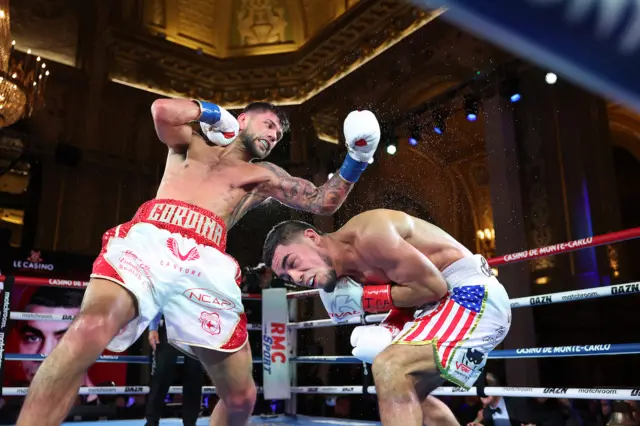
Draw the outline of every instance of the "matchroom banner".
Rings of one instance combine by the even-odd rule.
[[[262,341],[263,355],[263,386],[265,399],[291,399],[291,391],[289,357],[289,344],[287,336],[288,306],[285,288],[274,288],[262,291],[262,317],[263,337]]]

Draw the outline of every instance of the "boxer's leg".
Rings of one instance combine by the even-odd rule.
[[[252,373],[252,360],[250,346],[247,342],[242,349],[233,353],[225,353],[194,346],[190,347],[203,364],[212,380],[220,400],[212,412],[209,422],[210,426],[243,426],[247,424],[255,405],[257,392]]]
[[[92,279],[85,293],[80,312],[57,346],[40,366],[31,384],[16,426],[55,426],[60,425],[68,413],[76,397],[83,378],[88,369],[122,327],[136,316],[136,303],[134,297],[120,285],[104,279]]]
[[[381,422],[385,426],[420,426],[424,423],[436,421],[438,425],[459,425],[446,405],[426,398],[429,394],[444,382],[436,365],[433,346],[429,344],[423,345],[391,345],[376,357],[372,366],[373,375],[378,399]],[[433,411],[423,416],[423,408]]]
[[[448,406],[434,396],[428,396],[422,401],[423,425],[428,426],[453,425],[458,425],[459,423],[454,414]]]

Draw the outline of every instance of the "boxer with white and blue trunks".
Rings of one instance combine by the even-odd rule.
[[[218,105],[185,99],[161,99],[153,103],[151,110],[159,139],[169,147],[166,167],[156,198],[143,204],[132,219],[106,232],[103,237],[102,250],[96,259],[80,312],[57,347],[42,364],[31,385],[17,424],[21,426],[61,425],[75,399],[84,373],[106,347],[114,351],[124,351],[140,336],[159,311],[164,314],[168,342],[201,360],[215,384],[220,399],[211,416],[210,425],[245,425],[254,407],[256,390],[252,375],[252,362],[240,289],[240,270],[235,260],[225,253],[227,231],[249,210],[271,197],[293,208],[324,215],[332,214],[339,208],[374,154],[380,139],[380,127],[371,111],[353,111],[344,122],[345,141],[349,152],[339,172],[321,187],[293,176],[271,163],[253,161],[265,159],[289,128],[286,115],[269,103],[252,103],[236,118]]]
[[[474,254],[440,228],[399,211],[385,210],[372,210],[356,216],[334,233],[323,234],[309,224],[298,221],[283,222],[272,229],[264,242],[263,259],[281,279],[298,285],[319,288],[322,301],[332,320],[339,323],[369,313],[390,312],[380,325],[355,327],[351,339],[354,356],[372,365],[382,425],[417,426],[424,424],[458,424],[447,406],[428,395],[446,379],[464,388],[470,388],[480,375],[490,351],[502,342],[510,327],[511,313],[508,295],[482,256]]]

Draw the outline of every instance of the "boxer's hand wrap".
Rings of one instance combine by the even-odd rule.
[[[345,120],[343,129],[348,153],[340,170],[340,176],[345,180],[349,182],[355,183],[366,168],[370,159],[372,158],[377,148],[380,138],[380,129],[379,124],[374,114],[370,111],[365,110],[363,111],[352,111]]]
[[[371,325],[369,326],[360,326],[355,328],[351,335],[350,342],[353,347],[352,354],[358,359],[367,363],[372,364],[375,357],[392,343],[393,339],[392,333],[386,328],[382,326]]]
[[[194,100],[194,102],[198,104],[200,108],[200,116],[198,120],[199,122],[215,125],[220,121],[221,117],[221,107],[215,104],[208,102],[204,101]]]
[[[370,285],[364,286],[363,295],[363,305],[366,312],[376,313],[385,312],[395,308],[391,298],[391,285],[386,284],[384,285]]]
[[[361,321],[365,311],[362,307],[363,286],[348,277],[344,277],[339,279],[334,289],[331,293],[327,292],[322,288],[319,293],[322,302],[326,309],[329,316],[334,323],[344,323],[356,318]]]
[[[199,120],[201,128],[208,140],[217,145],[224,146],[228,145],[235,139],[239,132],[239,124],[236,118],[225,109],[215,104],[209,102],[194,100],[200,107],[200,115]]]

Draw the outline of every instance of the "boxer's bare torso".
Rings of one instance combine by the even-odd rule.
[[[226,147],[212,146],[206,143],[200,135],[194,132],[188,148],[170,147],[164,175],[155,198],[165,198],[183,201],[207,209],[223,219],[228,227],[233,226],[244,214],[270,197],[274,198],[294,208],[298,208],[321,214],[339,206],[344,200],[352,185],[336,177],[319,188],[308,181],[290,176],[285,170],[271,163],[265,162],[248,162],[238,144]]]
[[[344,252],[344,268],[343,273],[364,284],[379,284],[393,281],[380,266],[380,262],[397,256],[398,243],[403,240],[413,248],[402,247],[405,250],[416,250],[425,255],[438,270],[442,271],[454,262],[466,256],[473,255],[470,251],[447,233],[438,227],[420,219],[399,211],[380,209],[365,212],[353,218],[331,236],[342,242],[347,248]]]

